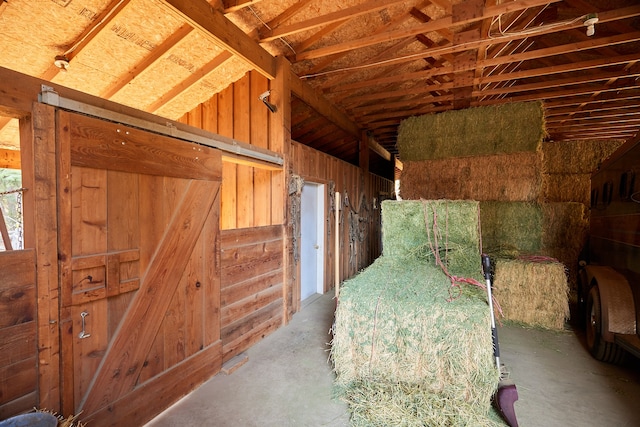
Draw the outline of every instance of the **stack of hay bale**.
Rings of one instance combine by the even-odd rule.
[[[480,201],[483,250],[495,257],[502,257],[501,266],[495,277],[497,298],[504,289],[510,296],[501,304],[507,318],[532,325],[559,328],[564,327],[564,319],[568,317],[569,285],[575,285],[578,256],[585,242],[588,229],[588,192],[590,172],[619,145],[619,141],[568,143],[541,143],[545,135],[543,106],[539,102],[506,104],[501,106],[477,108],[409,118],[400,124],[398,139],[400,157],[404,164],[400,194],[403,199],[470,199]],[[540,286],[545,297],[534,307],[529,305],[531,296],[527,288],[513,281],[523,264],[528,264],[524,270],[529,276],[522,279]],[[538,256],[552,257],[562,262],[537,265]],[[512,314],[525,309],[533,310],[526,316]],[[549,313],[553,314],[553,322],[548,321]],[[567,279],[565,267],[571,273]],[[555,273],[548,276],[548,269]]]
[[[484,290],[468,285],[453,288],[450,278],[436,262],[438,258],[449,274],[482,280],[480,257],[477,202],[435,201],[385,201],[382,205],[383,237],[383,255],[362,272],[342,285],[337,308],[331,355],[336,373],[336,385],[352,411],[351,423],[355,426],[428,426],[443,425],[493,426],[504,425],[491,409],[491,398],[497,386],[499,376],[494,364],[489,312]]]

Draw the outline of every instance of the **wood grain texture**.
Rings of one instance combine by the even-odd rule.
[[[204,181],[192,181],[165,234],[158,251],[152,259],[140,290],[134,299],[128,314],[123,321],[121,328],[126,334],[121,333],[116,335],[106,355],[101,369],[82,406],[87,413],[92,413],[121,397],[133,389],[147,354],[151,348],[162,318],[171,304],[171,297],[175,292],[189,257],[185,256],[177,257],[176,254],[191,254],[217,193],[217,184]]]
[[[209,180],[219,180],[221,176],[221,162],[219,152],[215,149],[193,144],[189,155],[185,155],[184,142],[118,124],[110,123],[84,116],[74,115],[73,124],[62,131],[69,132],[72,143],[72,164],[78,166],[173,177]],[[164,166],[168,161],[171,167]]]

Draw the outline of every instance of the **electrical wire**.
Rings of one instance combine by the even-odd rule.
[[[348,67],[300,76],[301,79],[305,79],[324,76],[326,75],[349,71],[354,71],[383,65],[399,61],[403,61],[437,55],[442,52],[446,52],[450,50],[452,46],[446,46],[412,54],[389,59],[368,64]],[[496,36],[492,36],[489,31],[488,37],[494,41],[498,41],[502,38],[508,38],[517,35],[523,35],[527,36],[534,35],[538,33],[542,33],[551,28],[557,28],[574,24],[583,20],[589,15],[585,15],[571,20],[544,25],[525,30],[513,32],[503,32]],[[490,27],[496,22],[495,18]],[[499,20],[501,15],[496,18]],[[472,44],[477,42],[469,42]]]

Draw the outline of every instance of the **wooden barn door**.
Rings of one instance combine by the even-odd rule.
[[[218,232],[219,228],[219,189],[221,177],[221,159],[219,151],[116,124],[58,110],[57,117],[59,255],[61,262],[62,408],[65,415],[82,413],[80,418],[92,426],[113,425],[140,425],[219,371],[222,358],[220,337]]]

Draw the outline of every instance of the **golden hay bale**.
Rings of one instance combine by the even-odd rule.
[[[551,142],[542,144],[542,150],[544,158],[543,163],[543,169],[544,173],[553,174],[590,174],[597,169],[600,163],[611,155],[625,140],[579,140],[581,141]]]
[[[523,259],[509,259],[497,258],[495,264],[494,293],[502,308],[505,319],[533,326],[559,330],[564,328],[565,321],[569,316],[568,293],[567,279],[564,266],[560,263],[551,261],[535,262]]]
[[[403,199],[445,199],[491,201],[537,201],[541,186],[540,175],[541,155],[537,152],[524,152],[508,154],[405,162],[401,177],[401,192]]]
[[[547,202],[578,202],[588,206],[590,203],[590,184],[591,174],[573,174],[569,173],[565,174],[555,173],[557,174],[542,174],[542,185],[540,197],[540,201]]]
[[[588,212],[584,204],[567,202],[568,203],[544,203],[540,205],[542,210],[543,224],[542,244],[543,249],[560,248],[579,250],[582,248],[586,241],[589,225]]]

